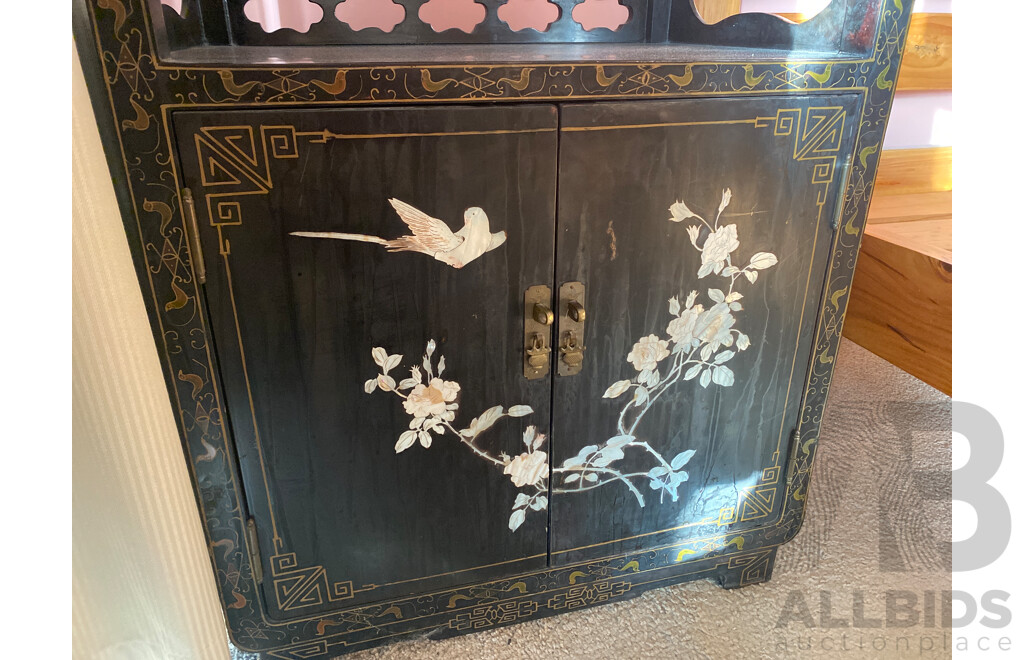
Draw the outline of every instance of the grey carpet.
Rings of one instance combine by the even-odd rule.
[[[655,590],[633,600],[441,641],[413,640],[345,656],[354,660],[424,658],[438,659],[525,658],[842,658],[951,657],[948,626],[943,626],[941,596],[951,589],[950,556],[951,521],[950,484],[951,448],[951,399],[856,345],[843,342],[825,416],[804,526],[793,542],[781,548],[772,581],[730,592],[704,581]]]

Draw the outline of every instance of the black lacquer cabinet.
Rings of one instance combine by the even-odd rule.
[[[504,2],[482,3],[487,17],[474,31],[425,31],[411,2],[398,31],[358,30],[328,23],[339,3],[319,1],[324,18],[306,35],[286,28],[269,34],[244,23],[235,4],[185,0],[181,12],[140,0],[80,0],[76,5],[76,35],[187,456],[231,637],[238,646],[282,659],[330,656],[426,632],[442,637],[632,597],[650,588],[705,577],[732,588],[769,579],[777,547],[797,533],[910,10],[901,0],[836,0],[817,18],[798,26],[767,15],[743,15],[705,26],[688,2],[628,2],[629,28],[581,30],[567,2],[550,30],[516,33],[494,17]]]

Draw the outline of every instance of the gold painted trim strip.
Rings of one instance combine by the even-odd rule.
[[[557,127],[544,128],[511,130],[506,129],[500,130],[440,132],[385,133],[377,134],[337,134],[325,129],[321,132],[295,132],[296,137],[306,137],[319,136],[322,138],[311,140],[312,143],[325,143],[329,140],[346,140],[414,137],[454,137],[461,136],[494,135],[526,134],[552,132],[557,132]]]
[[[674,122],[643,124],[627,125],[592,126],[580,127],[574,126],[561,128],[561,132],[572,132],[618,130],[669,127],[719,125],[756,124],[757,119],[750,119],[748,120],[727,120],[696,122]]]

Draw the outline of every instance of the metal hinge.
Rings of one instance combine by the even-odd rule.
[[[787,491],[790,489],[796,473],[796,452],[800,444],[800,433],[799,426],[793,430],[791,436],[789,458],[789,464],[786,477]]]
[[[263,575],[260,551],[258,538],[256,524],[253,518],[249,518],[247,521],[246,533],[247,531],[247,539],[250,555],[250,562],[254,578],[257,583],[262,583],[263,579]]]
[[[205,283],[206,279],[205,267],[200,240],[198,225],[192,193],[189,188],[183,188],[181,192],[181,199],[186,229],[190,243],[189,247],[195,274],[199,283]]]

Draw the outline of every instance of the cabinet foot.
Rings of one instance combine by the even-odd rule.
[[[777,553],[777,548],[771,548],[752,553],[741,555],[731,559],[728,567],[721,569],[715,577],[718,585],[726,589],[734,589],[768,581],[771,578]]]

